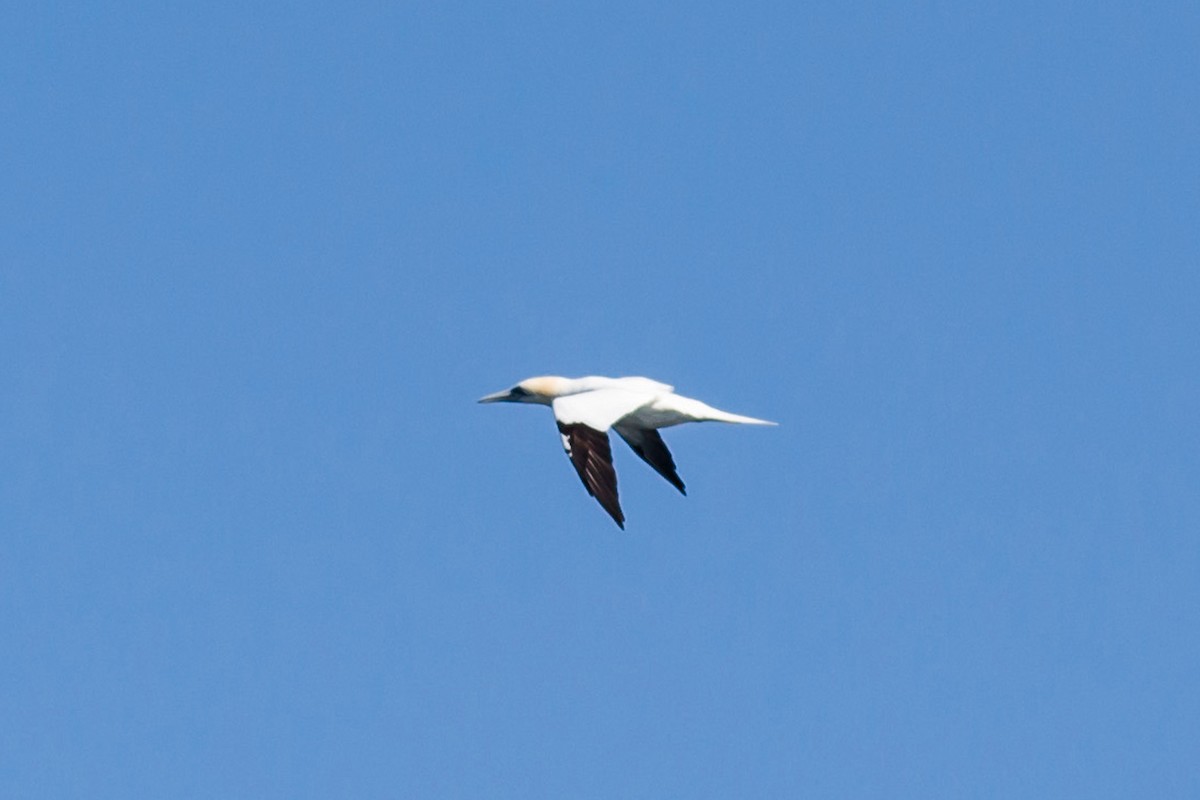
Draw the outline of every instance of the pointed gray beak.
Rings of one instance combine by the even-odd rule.
[[[511,390],[504,390],[502,391],[487,395],[479,399],[477,403],[489,403],[505,401],[511,398]]]

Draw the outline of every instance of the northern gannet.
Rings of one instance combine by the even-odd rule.
[[[623,530],[625,519],[619,503],[616,478],[607,431],[613,428],[638,456],[682,493],[687,494],[672,457],[657,429],[690,422],[713,421],[742,424],[773,425],[777,423],[721,411],[700,401],[675,394],[673,386],[642,377],[613,378],[593,376],[574,379],[552,376],[525,379],[510,389],[484,396],[479,403],[510,402],[547,405],[552,408],[565,450],[587,490]]]

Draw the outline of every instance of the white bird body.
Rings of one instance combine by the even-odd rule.
[[[657,430],[689,422],[713,421],[738,424],[773,425],[777,423],[722,411],[694,399],[675,394],[673,386],[642,377],[613,378],[594,376],[572,379],[553,376],[526,379],[509,390],[485,396],[479,402],[520,402],[551,406],[567,453],[588,490],[623,529],[624,515],[620,508],[607,431],[613,429],[628,443],[635,453],[682,492],[686,493],[669,451]]]

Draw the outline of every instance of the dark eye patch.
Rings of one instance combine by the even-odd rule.
[[[529,396],[530,392],[519,386],[518,386],[511,389],[510,392],[511,395],[519,397]]]

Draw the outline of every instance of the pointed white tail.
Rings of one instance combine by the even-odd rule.
[[[710,419],[722,422],[731,423],[756,425],[777,426],[778,423],[746,416],[734,414],[713,409],[717,414]]]
[[[735,414],[717,409],[697,400],[676,395],[671,395],[669,401],[664,402],[665,398],[659,400],[658,406],[667,405],[673,410],[683,414],[695,421],[714,421],[737,424],[766,425],[777,425],[777,423],[747,416]]]

